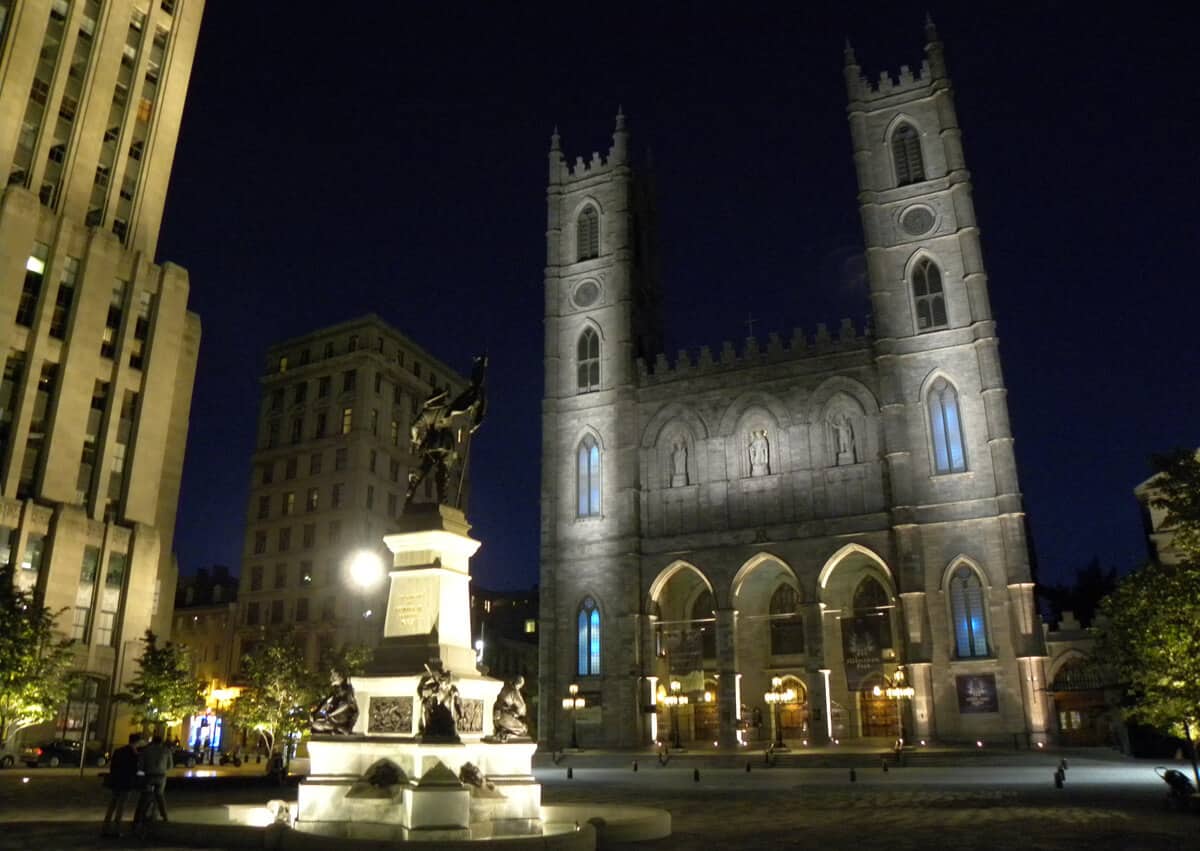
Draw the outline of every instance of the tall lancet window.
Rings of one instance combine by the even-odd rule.
[[[926,180],[921,151],[919,135],[911,124],[904,123],[895,129],[892,136],[892,151],[896,176],[897,186],[902,186]]]
[[[578,517],[600,516],[600,506],[601,458],[598,444],[593,436],[588,435],[580,442],[577,454],[577,467]]]
[[[964,472],[966,468],[961,419],[957,393],[954,387],[943,378],[938,378],[930,389],[928,403],[933,450],[935,473],[942,474]]]
[[[580,336],[577,345],[577,382],[578,392],[582,393],[596,391],[600,386],[600,339],[598,334],[593,328],[586,328]]]
[[[599,257],[599,216],[594,206],[588,205],[578,214],[577,223],[576,245],[577,251],[577,261],[581,261]]]
[[[578,636],[577,648],[578,656],[577,674],[581,676],[592,676],[599,675],[601,671],[600,637],[601,633],[601,614],[594,600],[590,596],[585,598],[579,609],[577,618]]]
[[[960,565],[954,571],[950,581],[950,598],[956,650],[956,655],[960,658],[984,657],[988,655],[988,646],[986,634],[986,618],[982,583],[976,572],[966,565]]]
[[[920,332],[945,328],[948,323],[942,281],[938,266],[926,257],[915,263],[912,274],[912,290],[918,330]]]

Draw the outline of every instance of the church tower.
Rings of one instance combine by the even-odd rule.
[[[918,737],[964,738],[993,728],[1022,729],[1041,739],[1047,727],[1040,659],[1045,653],[1036,611],[1004,384],[968,170],[942,46],[932,21],[926,21],[925,62],[916,74],[904,65],[895,79],[886,71],[875,86],[864,78],[852,47],[846,46],[844,68],[876,336],[875,351],[884,421],[883,445],[891,490],[891,518],[910,678],[917,692],[912,708]]]
[[[654,208],[648,179],[636,173],[630,162],[625,118],[619,111],[608,155],[566,163],[556,129],[549,152],[547,250],[545,274],[545,325],[540,592],[542,635],[540,660],[542,692],[538,735],[544,743],[560,740],[567,718],[559,703],[574,682],[587,704],[578,720],[585,724],[604,707],[619,713],[627,706],[628,719],[605,713],[604,724],[619,723],[622,744],[635,745],[636,682],[629,669],[636,657],[637,626],[625,613],[638,611],[637,556],[640,508],[638,502],[637,359],[651,359],[661,348],[660,296],[654,228]]]

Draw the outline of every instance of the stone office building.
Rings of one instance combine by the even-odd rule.
[[[233,663],[236,672],[242,656],[270,632],[293,626],[301,634],[309,664],[317,664],[322,651],[350,643],[376,644],[381,637],[387,581],[366,592],[353,585],[348,561],[361,550],[374,551],[388,567],[392,559],[382,541],[403,509],[408,473],[415,461],[410,451],[410,426],[434,389],[447,389],[453,398],[469,382],[377,316],[369,315],[272,346],[263,373],[257,449],[253,457],[239,593],[240,613]],[[431,498],[431,477],[415,496],[417,502]]]
[[[200,330],[199,318],[187,310],[189,279],[184,268],[155,262],[158,235],[204,0],[0,0],[0,166],[7,181],[0,202],[0,355],[4,360],[0,403],[0,562],[14,566],[16,584],[35,593],[51,611],[65,609],[59,629],[75,638],[76,668],[86,675],[57,722],[57,734],[79,739],[86,723],[89,738],[111,740],[124,732],[110,696],[133,676],[145,629],[168,633],[176,574],[172,545]]]
[[[572,721],[559,700],[576,683],[587,704],[576,713],[582,743],[630,747],[666,737],[672,717],[662,702],[678,682],[680,738],[733,745],[738,738],[770,735],[773,715],[764,697],[774,684],[794,695],[778,715],[786,741],[819,743],[844,738],[1037,741],[1046,735],[1045,648],[1036,609],[996,331],[962,142],[941,42],[929,23],[923,66],[868,84],[849,46],[844,68],[875,328],[805,331],[721,350],[663,356],[653,197],[629,156],[629,133],[620,114],[608,156],[567,163],[556,134],[549,155],[541,572],[541,741],[562,744]],[[901,679],[915,691],[910,699],[889,700],[884,689]]]

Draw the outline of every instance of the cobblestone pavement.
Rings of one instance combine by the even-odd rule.
[[[592,768],[578,762],[569,781],[563,766],[539,770],[545,803],[632,804],[665,808],[673,814],[673,835],[662,840],[625,846],[620,851],[725,848],[746,849],[809,848],[898,849],[946,847],[958,850],[1003,848],[1105,851],[1120,849],[1200,849],[1200,816],[1166,811],[1163,806],[1165,788],[1148,763],[1072,763],[1064,790],[1053,788],[1053,762],[1014,766],[972,765],[891,769],[857,767],[854,784],[845,768],[765,768],[754,764],[751,771],[702,767],[698,783],[691,766],[683,761],[663,767]],[[106,796],[96,779],[28,772],[26,784],[13,771],[0,773],[0,849],[100,849],[149,847],[135,840],[102,840],[97,836]],[[273,797],[294,797],[294,791],[268,786],[259,776],[170,782],[167,805],[214,806],[224,803],[262,803]]]

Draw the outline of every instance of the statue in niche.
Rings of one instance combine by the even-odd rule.
[[[770,449],[766,429],[760,429],[752,431],[749,445],[750,467],[750,476],[755,477],[770,475]]]
[[[493,714],[494,738],[502,742],[517,738],[527,738],[528,730],[526,721],[527,707],[520,690],[525,682],[522,676],[507,681],[498,694],[494,706]]]
[[[471,385],[451,401],[448,389],[437,391],[427,399],[410,429],[411,451],[421,462],[409,472],[405,506],[410,506],[419,487],[432,472],[438,503],[461,508],[463,482],[466,472],[471,437],[482,423],[486,407],[485,381],[488,362],[487,354],[475,357]],[[450,473],[457,470],[458,474],[453,495],[448,491]]]
[[[678,438],[675,443],[671,455],[672,472],[671,479],[671,487],[681,487],[689,484],[687,467],[688,453],[687,442],[682,438]]]
[[[359,711],[353,687],[343,673],[335,669],[330,676],[331,693],[310,713],[310,729],[313,734],[346,735],[351,734],[358,717]]]
[[[439,741],[456,743],[460,741],[457,730],[458,720],[462,714],[462,704],[458,689],[454,684],[450,671],[440,668],[435,670],[426,665],[426,672],[418,682],[418,696],[421,701],[421,715],[419,731],[424,741]]]
[[[847,414],[838,414],[828,422],[832,433],[835,452],[835,462],[837,466],[856,464],[856,454],[855,439],[852,425]]]

